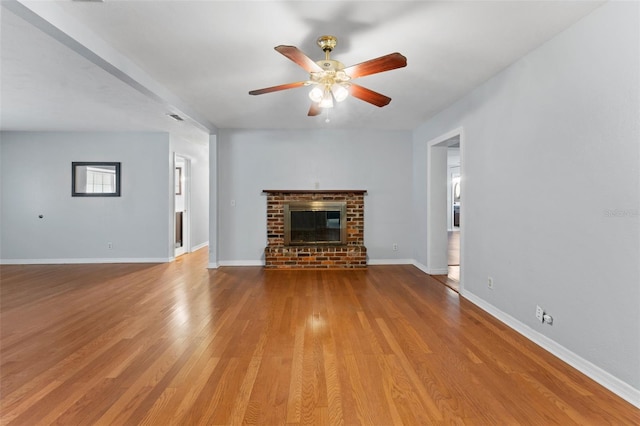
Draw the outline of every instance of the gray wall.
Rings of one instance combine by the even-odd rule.
[[[169,135],[164,133],[2,132],[0,136],[2,187],[2,215],[0,243],[0,259],[9,263],[23,260],[27,263],[54,262],[115,261],[168,261],[171,256],[169,219],[171,214]],[[122,197],[71,197],[71,161],[120,161],[122,168]],[[112,242],[114,248],[108,249],[107,242]]]
[[[365,244],[371,262],[382,261],[411,262],[411,155],[412,147],[411,132],[403,131],[336,130],[256,131],[221,130],[218,135],[218,243],[220,264],[261,264],[264,259],[263,251],[267,244],[266,227],[266,197],[261,191],[265,189],[314,189],[317,182],[320,189],[364,189],[369,192],[365,197]],[[392,251],[393,242],[398,244],[398,251]]]
[[[427,142],[463,126],[462,171],[464,180],[463,211],[463,262],[464,294],[485,303],[557,344],[636,389],[640,389],[640,233],[639,218],[640,192],[639,3],[612,1],[523,58],[414,132],[414,218],[425,217],[426,208]],[[424,264],[428,256],[422,243],[427,237],[425,229],[416,222],[414,258]],[[538,304],[555,317],[553,326],[539,324],[533,315]],[[494,277],[494,290],[487,289],[487,276]]]

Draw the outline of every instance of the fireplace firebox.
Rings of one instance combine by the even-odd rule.
[[[297,202],[289,202],[284,204],[284,246],[307,245],[347,245],[346,212],[346,201],[299,201]]]

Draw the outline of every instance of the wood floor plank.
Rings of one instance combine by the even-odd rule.
[[[271,271],[260,267],[225,267],[209,271],[206,249],[167,264],[73,265],[0,265],[0,425],[71,424],[173,425],[302,424],[339,425],[491,424],[640,425],[640,411],[531,342],[411,265],[372,266],[360,271],[316,270]]]
[[[291,376],[288,401],[287,406],[287,412],[286,423],[299,423],[301,418],[302,394],[304,347],[304,341],[305,331],[303,327],[297,327],[294,340],[294,345],[292,359]]]
[[[151,393],[156,385],[164,379],[166,374],[171,370],[176,361],[178,361],[186,349],[185,345],[183,340],[175,340],[171,346],[151,364],[147,368],[137,379],[134,383],[121,391],[118,397],[99,418],[102,423],[109,424],[124,424],[127,419],[129,419],[135,410],[143,401],[147,395]]]
[[[322,348],[324,361],[324,372],[326,383],[327,405],[327,414],[328,424],[335,425],[343,425],[344,421],[341,385],[339,379],[335,343],[333,336],[329,332],[325,337]]]
[[[251,393],[254,387],[256,379],[262,363],[264,351],[264,347],[266,342],[266,333],[262,332],[260,336],[260,339],[251,358],[251,360],[237,396],[230,416],[230,424],[240,424],[242,423],[250,401]]]
[[[439,422],[443,420],[442,414],[437,402],[442,399],[438,393],[433,392],[433,388],[429,389],[424,386],[407,356],[383,319],[377,320],[379,326],[406,374],[408,375],[414,389],[423,404],[427,409],[427,413],[433,422]]]
[[[371,381],[366,381],[367,377],[363,377],[361,370],[367,371],[361,364],[362,360],[353,355],[346,355],[342,360],[341,367],[345,370],[349,380],[348,385],[351,390],[355,404],[351,409],[355,411],[355,414],[360,424],[367,425],[376,424],[377,421],[381,424],[390,424],[391,420],[391,414],[387,412],[385,417],[381,418],[377,416],[376,407],[379,411],[381,402],[385,400],[379,397],[383,392],[381,388],[371,389],[366,385]]]

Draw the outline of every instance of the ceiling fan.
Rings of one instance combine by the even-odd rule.
[[[309,79],[301,81],[250,91],[249,95],[257,95],[306,86],[314,86],[309,94],[312,103],[307,116],[315,116],[320,114],[323,108],[332,108],[335,102],[341,102],[350,95],[379,107],[389,104],[391,98],[356,84],[351,81],[357,78],[407,66],[406,57],[396,52],[347,67],[340,62],[330,58],[330,54],[337,44],[337,37],[325,34],[317,39],[317,44],[325,53],[325,60],[314,61],[295,46],[279,45],[274,49],[297,64],[309,73]]]

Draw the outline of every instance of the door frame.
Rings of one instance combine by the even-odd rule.
[[[460,171],[461,187],[464,188],[464,168],[463,164],[464,140],[464,133],[463,128],[459,127],[427,142],[427,254],[426,273],[433,275],[448,275],[448,208],[447,203],[448,187],[447,182],[448,178],[447,149],[453,143],[458,142],[460,147]],[[465,210],[463,206],[463,198],[460,202],[460,275],[459,288],[462,293],[464,278],[464,255],[465,241],[464,222]]]
[[[177,170],[178,164],[182,164],[181,179],[182,177],[182,194],[177,194],[174,186],[173,195],[173,216],[172,238],[173,258],[177,257],[183,254],[190,253],[190,236],[191,222],[190,217],[191,185],[191,159],[187,156],[182,155],[174,152],[173,159],[173,163],[172,172],[174,185],[177,180]],[[176,198],[180,196],[184,197],[183,225],[182,234],[182,247],[176,247],[175,235],[176,225]]]

